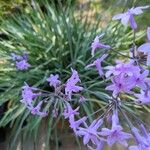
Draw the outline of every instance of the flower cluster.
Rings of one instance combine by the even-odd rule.
[[[131,28],[135,30],[137,28],[137,24],[134,18],[135,15],[138,15],[143,13],[143,9],[146,9],[150,7],[148,6],[140,6],[142,7],[138,7],[134,8],[134,7],[128,10],[127,12],[115,15],[113,18],[113,20],[121,20],[121,23],[126,26],[128,25],[129,22],[130,24]]]
[[[41,93],[37,93],[37,91],[35,94],[35,91],[39,90],[38,89],[30,87],[28,87],[30,86],[26,84],[26,85],[22,87],[22,98],[21,102],[28,108],[33,115],[38,115],[42,117],[43,117],[47,116],[47,112],[45,111],[46,112],[41,112],[40,110],[42,106],[43,102],[44,101],[40,101],[35,107],[34,104],[35,106],[35,102],[34,100],[39,96],[41,96]]]
[[[56,75],[51,74],[49,78],[47,80],[49,83],[51,87],[52,85],[55,89],[59,84],[60,86],[61,81],[59,79],[58,81],[59,75],[56,74]]]
[[[71,99],[72,93],[72,92],[76,93],[83,90],[83,87],[75,85],[79,82],[81,82],[80,78],[79,80],[78,72],[77,71],[72,69],[72,76],[68,79],[66,84],[65,87],[65,94],[69,97],[67,98]]]
[[[109,82],[106,87],[106,91],[110,94],[111,99],[108,99],[108,107],[106,107],[104,112],[96,119],[92,122],[89,121],[89,116],[80,117],[79,106],[77,106],[74,110],[71,104],[74,97],[79,99],[79,103],[84,104],[86,102],[86,98],[80,93],[84,90],[83,86],[80,86],[81,82],[79,75],[77,71],[71,68],[72,73],[69,79],[64,83],[61,82],[58,74],[51,74],[47,79],[51,87],[55,90],[51,92],[42,90],[37,88],[33,88],[26,84],[22,88],[22,98],[21,102],[26,106],[33,115],[37,115],[42,117],[47,116],[51,106],[53,107],[52,112],[54,118],[60,115],[69,121],[70,127],[73,131],[75,135],[79,137],[83,137],[83,144],[87,146],[88,149],[93,150],[102,150],[104,144],[108,144],[110,147],[114,145],[112,144],[118,143],[130,150],[150,150],[150,134],[146,129],[142,121],[132,114],[129,118],[127,114],[129,113],[125,106],[126,104],[122,99],[122,97],[131,96],[135,98],[130,101],[136,105],[150,105],[150,82],[148,66],[150,65],[150,26],[147,30],[148,43],[143,44],[137,48],[136,44],[134,42],[132,47],[132,51],[129,51],[131,58],[130,56],[128,60],[124,61],[117,60],[115,65],[103,67],[102,66],[103,61],[109,56],[109,52],[114,50],[109,45],[101,43],[99,39],[104,35],[97,36],[94,40],[91,45],[91,51],[92,59],[94,59],[91,64],[88,65],[84,68],[87,68],[95,66],[97,70],[100,77],[106,78]],[[134,38],[136,38],[136,34],[137,24],[133,16],[143,13],[143,9],[148,9],[149,6],[130,8],[127,12],[119,14],[113,17],[113,20],[117,20],[120,19],[122,24],[126,26],[129,22],[134,34]],[[28,55],[19,56],[21,55],[12,54],[12,58],[16,63],[17,68],[20,70],[25,70],[31,66],[27,63]],[[140,59],[139,52],[141,52],[147,55],[147,61],[146,65],[141,64]],[[124,125],[120,122],[119,116],[122,116],[125,120],[130,130],[131,131],[125,132]],[[97,59],[95,54],[97,49],[102,49],[103,52]],[[57,102],[63,104],[63,112],[60,113],[59,106],[57,109]],[[129,138],[135,141],[135,145],[129,145],[128,142]],[[136,118],[137,124],[136,128],[130,117]],[[110,120],[105,119],[109,114]],[[97,111],[90,115],[93,115],[99,111]]]
[[[71,100],[72,94],[83,90],[83,87],[76,85],[78,82],[82,82],[81,81],[79,78],[78,72],[77,71],[72,69],[72,74],[70,78],[66,81],[66,83],[61,85],[61,81],[59,80],[59,76],[58,74],[54,75],[52,73],[48,79],[47,77],[47,81],[48,81],[50,86],[54,87],[55,92],[53,93],[36,88],[30,87],[26,83],[26,85],[22,87],[22,98],[21,102],[30,110],[32,114],[34,114],[38,115],[42,117],[46,116],[49,113],[47,112],[40,112],[40,110],[42,106],[43,103],[48,103],[47,101],[51,96],[62,97],[62,99],[65,98],[64,106],[66,106],[66,101],[69,100],[67,101]],[[53,110],[53,115],[56,116],[58,115],[58,110],[59,109],[55,108]],[[40,102],[34,108],[35,99],[40,99]],[[72,112],[70,108],[72,107],[70,106],[69,108],[69,102],[67,105],[67,111],[71,111]],[[66,87],[65,88],[65,93],[64,90],[60,87],[62,86]],[[37,91],[41,91],[39,92],[37,94]],[[54,100],[52,100],[52,104],[53,103]]]
[[[144,69],[141,70],[139,66],[135,65],[134,66],[134,62],[125,63],[119,62],[115,67],[111,66],[107,67],[107,69],[109,68],[106,75],[109,76],[111,76],[112,80],[112,85],[107,86],[106,89],[107,90],[113,91],[113,96],[116,97],[121,93],[127,93],[131,94],[133,93],[132,90],[136,87],[142,88],[140,89],[143,90],[147,91],[150,83],[150,79],[148,78],[149,72],[148,70]]]
[[[11,54],[11,58],[14,62],[15,60],[16,66],[16,68],[19,70],[27,70],[31,65],[27,62],[28,60],[28,55],[25,51],[24,53],[21,57],[21,55],[18,55],[14,53]]]
[[[142,45],[137,49],[139,50],[137,51],[142,52],[148,55],[147,57],[147,61],[146,65],[149,66],[150,66],[150,51],[149,53],[150,49],[150,27],[148,27],[147,32],[147,37],[149,42]]]

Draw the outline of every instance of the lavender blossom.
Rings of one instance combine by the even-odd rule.
[[[126,140],[132,137],[131,134],[121,131],[124,129],[119,125],[118,125],[116,126],[111,129],[103,128],[100,134],[102,136],[106,136],[107,138],[107,143],[111,146],[115,143],[117,142],[126,147],[128,146],[128,142],[127,144]]]
[[[148,27],[147,30],[147,38],[149,42],[150,40],[150,27]]]
[[[147,141],[147,139],[145,136],[141,136],[139,133],[137,128],[134,127],[131,129],[133,134],[135,138],[135,140],[137,144],[137,145],[130,146],[129,149],[130,150],[150,150],[150,143],[148,139]]]
[[[75,120],[74,115],[71,115],[69,118],[70,127],[72,128],[75,134],[77,134],[77,130],[81,124],[84,124],[87,118],[88,117],[84,117],[76,121]]]
[[[58,81],[59,75],[56,74],[56,75],[51,74],[49,78],[46,80],[49,82],[50,86],[53,86],[55,88],[60,85],[61,81],[59,79]]]
[[[14,61],[18,61],[23,60],[23,57],[14,53],[11,53],[11,59]]]
[[[141,73],[137,74],[134,74],[133,79],[132,77],[133,81],[134,82],[136,82],[134,83],[142,89],[145,90],[147,89],[147,84],[150,83],[150,79],[148,78],[147,78],[149,74],[149,72],[150,71],[146,70],[144,72],[140,74]]]
[[[140,70],[139,66],[135,66],[133,61],[128,62],[130,63],[125,63],[121,61],[116,61],[116,66],[108,66],[104,68],[108,70],[105,75],[107,78],[111,76],[112,75],[116,75],[114,76],[122,74],[130,76],[133,76],[135,73],[135,75],[140,73],[141,68]]]
[[[108,56],[108,54],[104,54],[101,58],[96,59],[93,63],[86,66],[86,68],[93,67],[91,66],[96,66],[97,71],[98,71],[100,76],[104,75],[101,64],[104,59]]]
[[[79,82],[81,82],[81,80],[80,79],[77,71],[71,68],[72,74],[70,78],[69,77],[68,82],[74,82],[75,84]]]
[[[118,94],[122,92],[125,93],[131,93],[131,88],[132,90],[135,85],[135,83],[134,83],[132,78],[128,77],[124,77],[123,75],[117,75],[119,76],[114,76],[112,79],[112,83],[114,83],[106,87],[106,90],[113,91],[113,95],[114,97],[118,96]]]
[[[29,86],[27,83],[26,85],[22,87],[22,98],[21,102],[25,104],[27,107],[27,105],[31,106],[34,98],[42,94],[40,93],[33,93],[33,91],[37,89],[30,87]]]
[[[72,75],[67,81],[67,82],[65,86],[65,93],[68,97],[70,100],[73,92],[76,93],[83,90],[83,87],[75,85],[78,83],[76,82],[81,82],[79,78],[78,73],[76,70],[72,70]]]
[[[78,136],[83,136],[83,141],[84,145],[88,144],[90,140],[91,141],[92,141],[93,144],[97,144],[100,139],[99,135],[99,131],[98,130],[102,124],[103,122],[103,120],[101,119],[97,120],[94,120],[90,126],[85,125],[88,127],[85,128],[81,127],[77,128],[80,129],[76,132]]]
[[[139,149],[138,146],[134,145],[132,146],[131,147],[130,145],[129,150],[141,150],[143,149]]]
[[[109,45],[105,45],[100,42],[99,39],[100,38],[104,35],[99,35],[101,36],[96,36],[91,46],[92,50],[91,53],[92,57],[94,57],[95,51],[95,50],[99,48],[106,49],[110,49],[110,46]]]
[[[23,52],[25,53],[21,56],[14,53],[11,54],[11,58],[14,62],[15,61],[17,69],[20,70],[27,70],[31,65],[26,61],[28,61],[28,57],[27,53]]]
[[[31,65],[25,60],[24,60],[17,62],[16,60],[16,66],[18,70],[27,70]]]
[[[33,102],[35,97],[36,99],[36,97],[41,95],[41,93],[35,93],[33,92],[37,90],[38,89],[31,87],[30,88],[28,84],[26,84],[26,85],[22,87],[22,98],[24,98],[20,101],[24,104],[25,104],[26,107],[30,110],[33,115],[37,115],[43,117],[45,117],[47,114],[47,112],[42,112],[40,111],[41,107],[41,106],[43,103],[43,101],[40,101],[36,107],[32,106],[34,105]]]
[[[112,128],[110,129],[106,128],[102,128],[101,132],[100,133],[101,136],[106,136],[107,138],[107,143],[111,146],[115,143],[117,142],[126,147],[128,146],[128,143],[125,141],[133,136],[132,135],[128,133],[121,131],[124,129],[119,125],[118,112],[115,110],[112,117]]]
[[[40,101],[36,107],[31,106],[33,105],[29,106],[28,107],[28,108],[31,112],[33,115],[37,115],[41,117],[44,117],[48,115],[48,113],[46,112],[41,112],[40,110],[43,103],[43,101]]]
[[[148,142],[150,146],[150,132],[149,134],[142,123],[141,125],[140,125],[143,136],[147,142],[147,144]]]
[[[136,101],[137,103],[142,104],[150,104],[150,91],[144,92],[142,89],[140,94],[134,94],[138,99]]]
[[[70,104],[68,102],[67,104],[63,114],[66,120],[68,118],[72,115],[78,115],[79,114],[78,109],[79,111],[79,107],[77,107],[74,111],[72,108]]]
[[[149,42],[141,45],[137,50],[140,52],[145,52],[143,53],[147,54],[147,60],[146,65],[149,66],[150,66],[150,27],[148,27],[147,31],[147,35]]]
[[[130,9],[129,8],[127,12],[115,15],[112,19],[115,20],[121,20],[121,23],[126,26],[127,26],[129,22],[131,27],[134,31],[137,27],[137,25],[134,18],[135,15],[138,15],[143,13],[143,10],[141,9],[146,9],[150,7],[148,6],[142,6],[138,7],[134,8],[134,7]]]

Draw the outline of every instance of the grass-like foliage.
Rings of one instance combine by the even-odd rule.
[[[0,64],[0,107],[6,105],[6,111],[1,115],[0,122],[0,126],[7,126],[11,127],[10,144],[11,149],[22,130],[25,135],[34,135],[36,141],[39,126],[42,119],[41,118],[32,116],[20,102],[21,98],[21,88],[25,82],[32,86],[45,90],[52,91],[46,80],[51,73],[56,73],[60,75],[61,81],[65,83],[70,76],[72,68],[76,69],[79,73],[82,82],[82,86],[85,88],[83,95],[89,100],[84,104],[80,108],[84,114],[90,115],[96,107],[102,107],[105,103],[106,99],[108,96],[104,89],[105,82],[99,77],[96,70],[85,70],[85,66],[91,62],[91,48],[90,46],[93,39],[97,34],[104,33],[103,42],[108,43],[114,50],[108,59],[108,62],[105,62],[104,65],[113,62],[115,58],[122,57],[132,42],[132,31],[115,22],[115,23],[110,22],[106,28],[102,29],[99,27],[101,16],[96,14],[93,18],[87,18],[82,12],[82,10],[78,10],[69,3],[65,6],[60,3],[56,5],[52,2],[43,1],[45,2],[42,4],[35,3],[32,7],[28,4],[27,8],[1,20],[1,32],[3,32],[7,38],[0,39],[0,55],[1,59]],[[27,51],[29,55],[29,62],[32,66],[26,71],[18,71],[10,57],[13,52],[20,54],[21,49]],[[50,112],[46,120],[47,120],[48,131],[47,132],[47,147],[52,133],[60,119],[60,117],[54,119]],[[98,50],[97,57],[103,53],[103,50]],[[138,33],[139,40],[144,35],[143,33]],[[74,100],[72,105],[77,105],[79,100]],[[48,109],[51,112],[53,106],[51,104]],[[61,104],[57,104],[60,105],[60,111],[62,111]],[[52,99],[53,97],[48,98]]]

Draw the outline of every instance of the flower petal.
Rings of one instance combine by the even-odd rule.
[[[147,37],[150,42],[150,27],[148,27],[147,30]]]
[[[117,20],[122,19],[123,16],[124,18],[124,14],[122,13],[120,14],[118,14],[113,17],[112,20]]]
[[[102,130],[99,134],[103,136],[107,136],[110,135],[111,131],[111,130],[106,128],[102,128]]]
[[[143,9],[146,9],[150,7],[148,6],[139,6],[141,7],[131,8],[130,10],[132,14],[137,15],[144,13],[143,12],[142,8]]]
[[[137,28],[137,25],[133,16],[134,15],[130,15],[130,20],[129,18],[131,27],[133,30]]]
[[[142,45],[137,49],[139,52],[146,52],[144,53],[150,52],[150,43],[146,43]]]
[[[85,145],[89,142],[90,138],[88,134],[84,136],[83,141],[84,145]]]
[[[139,150],[138,146],[134,145],[135,146],[131,146],[130,145],[129,150]]]
[[[148,53],[146,65],[149,66],[150,66],[150,53]]]
[[[130,18],[130,15],[126,14],[125,15],[121,20],[121,23],[126,26],[127,26]]]

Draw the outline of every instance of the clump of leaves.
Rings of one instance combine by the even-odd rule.
[[[107,95],[103,89],[105,82],[98,77],[96,71],[85,71],[85,66],[91,61],[90,49],[90,45],[96,34],[104,33],[107,38],[103,38],[103,42],[105,42],[112,46],[115,51],[109,58],[109,62],[104,63],[111,63],[115,56],[121,57],[129,47],[132,42],[132,32],[127,28],[125,28],[117,23],[110,23],[106,28],[102,29],[99,26],[101,20],[101,16],[96,14],[94,23],[91,24],[90,19],[85,16],[81,10],[77,10],[76,7],[72,7],[68,0],[68,5],[64,6],[60,3],[56,6],[53,2],[44,1],[42,9],[38,3],[34,3],[34,7],[28,4],[28,8],[12,15],[8,18],[3,18],[1,26],[1,31],[8,37],[5,39],[0,39],[0,53],[1,57],[0,74],[0,106],[6,104],[7,104],[7,109],[0,121],[0,126],[4,126],[9,125],[12,130],[10,138],[11,143],[10,145],[11,149],[22,130],[25,136],[33,134],[36,140],[40,124],[42,119],[37,117],[32,117],[22,104],[20,103],[21,95],[21,88],[25,82],[35,87],[39,87],[44,90],[50,90],[46,80],[50,73],[58,73],[62,81],[65,82],[70,75],[71,67],[76,69],[79,73],[83,84],[86,90],[85,95],[90,101],[80,107],[88,115],[93,112],[94,107],[101,107],[105,102]],[[22,50],[29,52],[29,63],[33,66],[27,71],[17,71],[11,60],[10,56],[12,52],[18,53]],[[47,118],[48,133],[47,131],[47,147],[52,133],[57,127],[60,117],[55,120],[50,114]],[[91,101],[97,102],[97,105],[92,105]],[[145,34],[139,33],[139,39]],[[77,15],[76,11],[80,11],[82,12]],[[104,51],[100,50],[98,54],[99,55]],[[75,106],[78,103],[74,102]],[[54,134],[56,138],[58,136]]]

